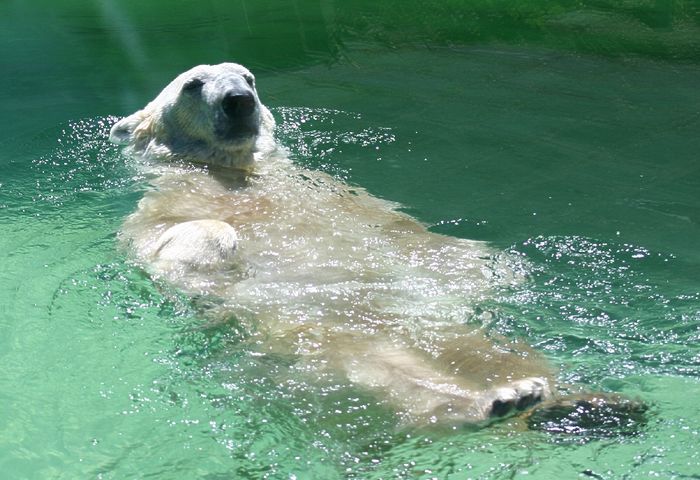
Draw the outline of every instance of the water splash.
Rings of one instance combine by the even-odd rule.
[[[700,331],[699,291],[687,291],[687,285],[673,278],[685,267],[674,255],[655,252],[641,246],[571,236],[567,237],[534,237],[513,248],[515,252],[528,258],[532,263],[531,281],[505,296],[499,328],[509,334],[524,333],[531,341],[555,357],[565,358],[578,366],[567,373],[567,380],[588,382],[595,385],[607,383],[615,386],[617,380],[636,375],[663,374],[696,375],[700,373],[700,350],[696,347]]]
[[[309,168],[320,169],[346,180],[351,172],[342,168],[335,159],[338,155],[347,154],[358,149],[368,158],[377,157],[377,149],[395,142],[397,138],[390,127],[368,127],[361,114],[331,109],[298,107],[279,107],[271,111],[281,118],[277,132],[280,139],[290,150],[298,161]]]

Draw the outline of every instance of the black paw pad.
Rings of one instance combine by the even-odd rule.
[[[540,402],[542,399],[541,395],[532,394],[528,394],[512,400],[508,400],[496,399],[492,404],[490,415],[492,417],[504,417],[516,411],[522,411]]]

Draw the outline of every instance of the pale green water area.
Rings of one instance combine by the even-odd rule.
[[[209,1],[5,1],[0,2],[0,478],[5,479],[469,479],[596,479],[700,479],[700,2],[691,0],[599,0]],[[259,94],[278,120],[278,136],[299,164],[326,171],[383,198],[403,203],[406,211],[444,234],[488,241],[529,261],[530,276],[522,285],[498,292],[478,309],[493,312],[490,330],[534,345],[558,369],[560,382],[581,384],[591,391],[621,392],[650,404],[647,423],[624,435],[562,435],[525,429],[508,420],[481,428],[402,430],[389,410],[353,386],[277,381],[286,361],[253,354],[239,343],[239,332],[226,325],[208,326],[187,298],[156,284],[117,248],[116,232],[149,186],[106,136],[112,121],[140,108],[177,74],[196,63],[241,62],[256,72]]]

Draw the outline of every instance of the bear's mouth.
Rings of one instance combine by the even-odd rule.
[[[249,118],[245,119],[226,119],[226,121],[220,122],[215,131],[217,138],[221,141],[234,144],[242,144],[254,139],[259,135],[259,125],[253,115]]]

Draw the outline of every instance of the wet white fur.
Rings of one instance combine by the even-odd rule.
[[[250,73],[236,64],[197,67],[179,76],[149,106],[116,124],[112,140],[128,145],[133,154],[155,162],[153,186],[121,228],[121,237],[136,258],[153,274],[192,294],[218,298],[217,315],[234,316],[247,327],[262,352],[291,355],[315,377],[338,374],[381,397],[409,422],[480,421],[487,417],[495,400],[506,402],[529,396],[544,398],[550,394],[550,373],[539,357],[524,345],[506,342],[486,336],[478,325],[467,325],[467,320],[475,318],[474,305],[491,295],[493,287],[518,280],[505,261],[485,244],[431,233],[415,219],[396,210],[396,205],[349,186],[328,175],[300,168],[290,161],[285,151],[274,144],[274,119],[260,103],[260,136],[238,148],[218,144],[197,121],[201,113],[187,119],[187,109],[216,108],[209,103],[180,105],[182,84],[194,75],[229,76]],[[174,151],[160,138],[192,136],[190,129],[197,131],[197,148]],[[180,159],[226,167],[204,168],[167,160]],[[163,122],[164,115],[176,110],[179,122]],[[202,137],[212,143],[207,151],[202,150]]]

